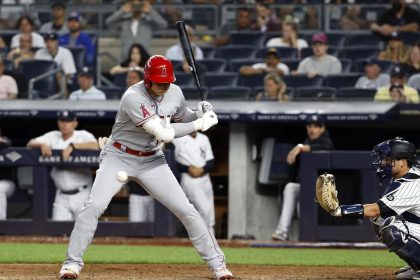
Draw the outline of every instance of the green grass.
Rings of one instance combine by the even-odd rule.
[[[398,267],[404,264],[398,257],[385,250],[337,249],[279,249],[257,248],[223,248],[229,264],[281,265],[334,266],[346,266],[353,267],[357,266],[372,267]],[[177,264],[203,264],[193,247],[158,246],[114,245],[91,245],[83,259],[88,263],[154,263]],[[68,244],[44,244],[22,243],[0,243],[0,263],[62,263]]]

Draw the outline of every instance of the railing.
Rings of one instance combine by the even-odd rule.
[[[56,73],[62,72],[62,69],[63,68],[59,67],[52,70],[35,77],[30,79],[29,81],[28,92],[28,99],[34,99],[34,86],[36,82],[40,81],[49,77],[53,75],[55,76]],[[66,91],[66,76],[63,72],[60,79],[60,92],[54,95],[49,96],[48,99],[57,99],[61,98],[64,99]]]

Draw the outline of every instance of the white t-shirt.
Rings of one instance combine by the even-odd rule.
[[[94,86],[91,86],[90,88],[85,91],[84,91],[81,89],[74,91],[70,94],[69,99],[70,100],[106,100],[106,96],[105,93],[98,89]]]
[[[180,44],[176,44],[168,48],[165,55],[167,58],[173,61],[183,61],[184,57],[184,54],[182,48]],[[202,60],[204,56],[202,49],[195,44],[193,43],[191,44],[194,54],[195,61],[196,60]]]
[[[70,50],[67,49],[63,47],[58,47],[58,51],[54,58],[48,51],[47,48],[43,48],[38,50],[35,54],[35,59],[37,59],[52,60],[56,62],[58,66],[61,66],[65,74],[74,74],[76,73],[76,69],[73,56]]]
[[[282,38],[272,38],[266,43],[266,47],[290,47],[292,46],[288,43],[284,42]],[[299,49],[305,48],[309,46],[307,42],[306,41],[302,39],[298,39],[297,42],[297,49],[301,50]]]
[[[278,63],[276,67],[283,72],[284,75],[288,75],[290,72],[289,68],[286,64],[282,63]],[[267,68],[267,64],[264,62],[260,63],[257,63],[252,65],[252,68],[257,69],[265,69]]]
[[[32,47],[37,48],[41,48],[45,47],[45,41],[43,37],[39,34],[35,32],[33,32],[31,33],[32,41]],[[21,34],[20,33],[15,35],[12,38],[10,48],[19,48],[20,46],[20,38]]]
[[[0,99],[8,99],[11,94],[13,95],[18,93],[18,90],[16,82],[13,77],[7,75],[3,75],[1,76],[0,77]]]
[[[92,177],[90,168],[63,168],[53,167],[50,174],[57,188],[58,189],[64,191],[74,190],[86,185],[89,186],[92,184]],[[96,138],[90,133],[84,130],[75,130],[72,136],[68,139],[64,140],[60,131],[56,130],[57,131],[52,131],[45,134],[34,139],[40,143],[44,143],[48,145],[53,149],[59,149],[61,150],[67,147],[72,143],[84,143],[89,142],[96,141]]]

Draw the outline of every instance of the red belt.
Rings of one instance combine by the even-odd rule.
[[[145,152],[141,151],[133,150],[123,145],[118,142],[114,142],[113,145],[113,146],[122,151],[133,155],[143,157],[150,156],[156,154],[156,151],[151,151]]]

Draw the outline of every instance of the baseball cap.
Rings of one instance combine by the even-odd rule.
[[[319,42],[324,44],[328,44],[328,38],[326,34],[324,33],[317,33],[312,36],[312,43],[316,43]]]
[[[377,64],[379,66],[380,66],[379,61],[378,59],[374,58],[369,58],[365,60],[364,66],[368,65],[372,65]]]
[[[77,120],[77,118],[74,112],[66,110],[58,112],[57,117],[58,120],[65,121],[72,121]]]
[[[59,7],[65,9],[66,7],[66,5],[64,1],[54,1],[51,6],[51,8],[54,8]]]
[[[71,12],[69,15],[67,20],[69,21],[71,20],[75,20],[79,22],[81,21],[81,15],[77,12]]]
[[[309,115],[306,119],[305,123],[308,125],[311,124],[324,125],[325,121],[325,117],[321,115]]]
[[[79,73],[78,71],[78,76],[81,76],[92,77],[93,75],[92,71],[87,67],[83,67]]]
[[[390,76],[393,77],[405,77],[405,73],[404,68],[399,65],[397,65],[393,67],[390,73]]]
[[[404,87],[402,84],[398,83],[393,83],[390,87],[390,89],[388,90],[392,91],[394,89],[403,89]]]
[[[279,51],[275,48],[268,48],[265,53],[265,56],[267,56],[271,54],[273,54],[280,58],[281,57]]]
[[[392,32],[390,36],[390,39],[398,40],[402,40],[401,34],[397,32]]]
[[[58,34],[54,32],[51,32],[45,35],[45,40],[58,40]]]

